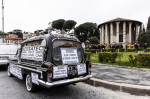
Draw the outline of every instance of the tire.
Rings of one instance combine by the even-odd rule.
[[[7,71],[7,75],[10,77],[14,76],[10,73],[10,66],[8,65]]]
[[[32,92],[34,92],[37,88],[37,86],[36,85],[32,83],[32,79],[30,75],[28,74],[26,77],[26,87],[27,91]]]

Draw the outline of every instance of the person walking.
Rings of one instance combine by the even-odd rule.
[[[136,49],[136,53],[138,53],[138,45],[139,44],[135,43],[134,48]]]
[[[145,43],[144,46],[144,52],[147,52],[147,43]]]

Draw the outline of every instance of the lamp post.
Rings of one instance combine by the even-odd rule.
[[[3,0],[2,1],[2,27],[3,39],[3,44],[4,42],[4,5]]]

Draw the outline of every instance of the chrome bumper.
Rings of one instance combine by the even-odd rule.
[[[92,77],[92,75],[88,75],[86,76],[82,77],[84,76],[81,77],[70,79],[63,80],[57,81],[51,83],[47,82],[45,82],[42,80],[38,80],[39,84],[40,85],[44,86],[48,88],[53,87],[51,86],[56,86],[66,84],[78,82],[86,80]]]
[[[8,62],[0,62],[0,66],[7,65],[10,63]]]

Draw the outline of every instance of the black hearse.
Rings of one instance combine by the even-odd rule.
[[[26,40],[21,44],[21,48],[18,49],[17,54],[17,60],[14,60],[10,61],[10,63],[8,67],[8,76],[15,76],[22,80],[24,79],[26,83],[26,87],[28,91],[34,91],[37,87],[38,86],[43,86],[49,88],[53,86],[68,84],[71,84],[89,79],[91,77],[91,73],[90,69],[91,67],[91,63],[90,61],[86,61],[84,54],[84,50],[81,45],[80,41],[76,38],[72,36],[70,36],[66,34],[50,33],[52,34],[47,34],[34,37]]]

